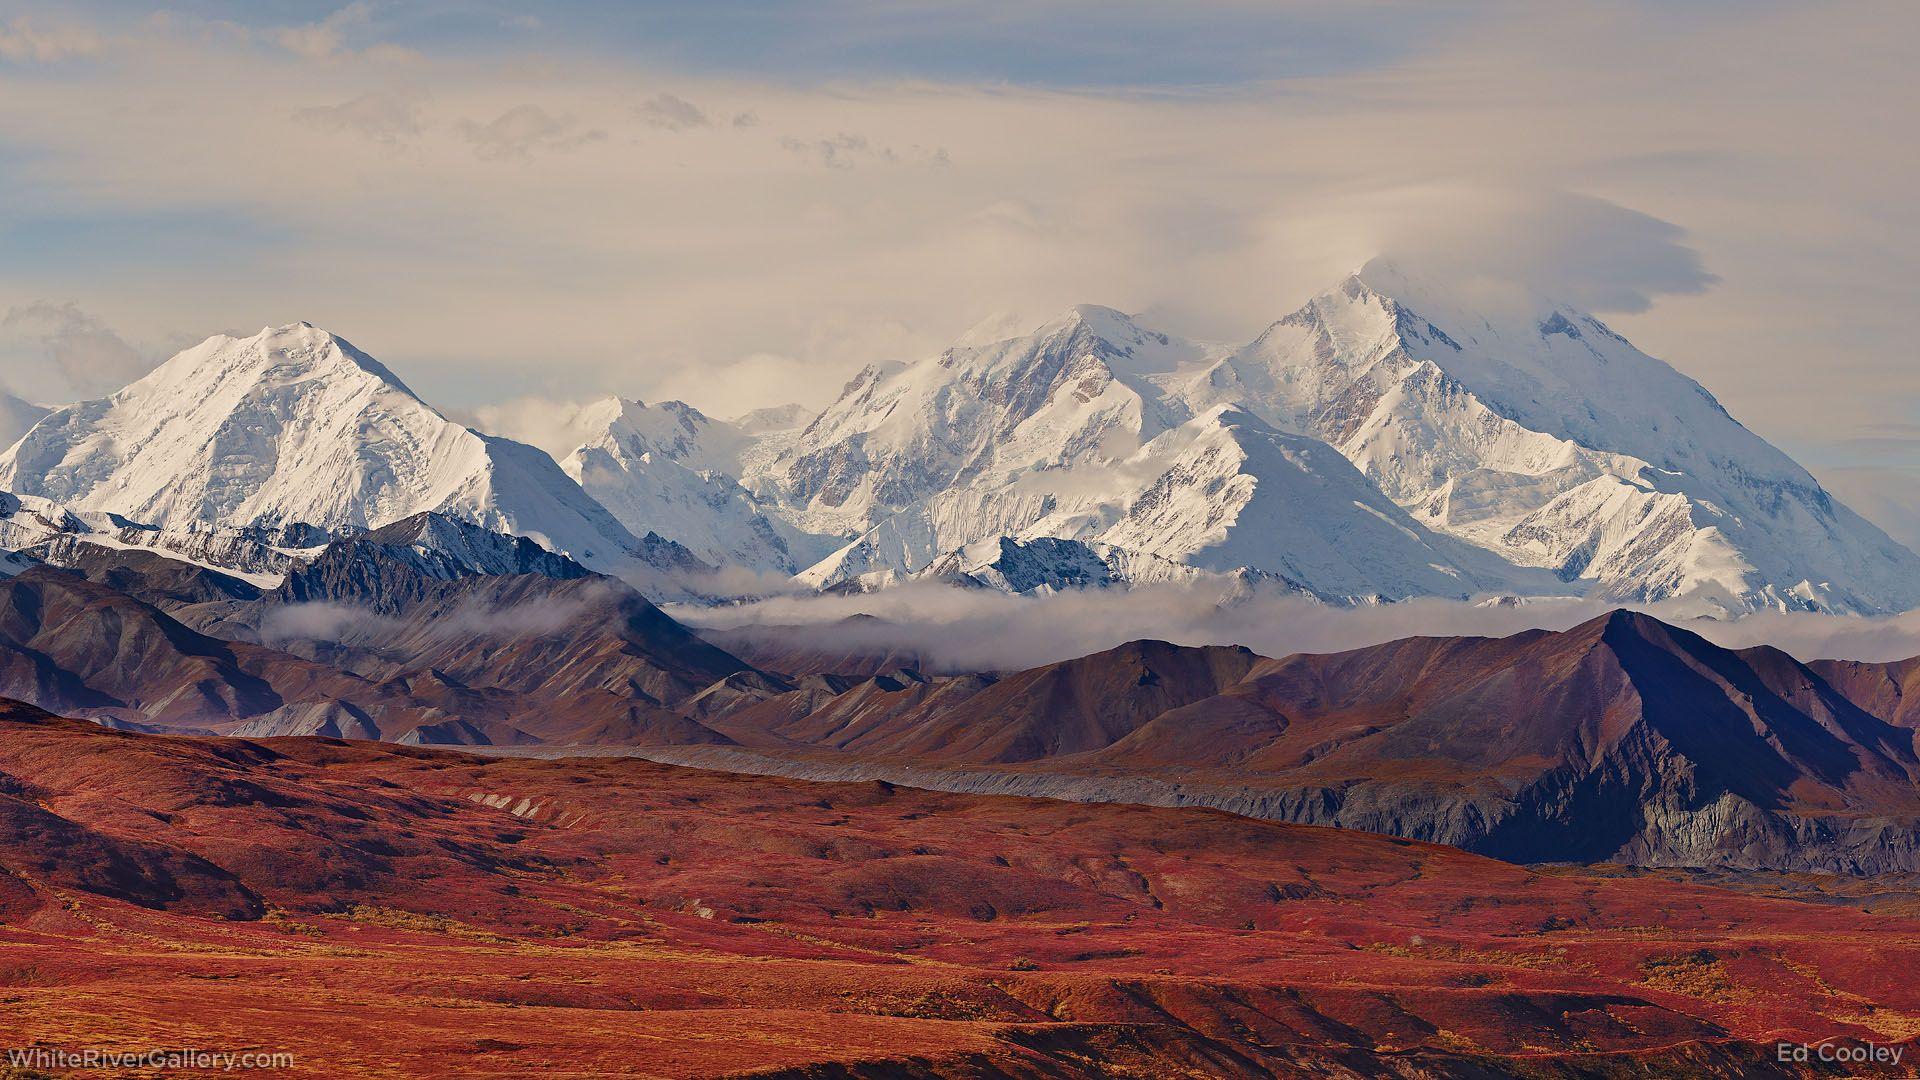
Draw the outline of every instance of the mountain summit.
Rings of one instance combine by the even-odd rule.
[[[196,522],[228,526],[299,522],[326,528],[376,528],[424,511],[437,511],[502,532],[523,535],[594,568],[644,575],[651,572],[639,540],[564,474],[549,456],[529,446],[471,431],[431,408],[388,369],[341,338],[304,322],[268,329],[248,338],[216,336],[173,357],[140,380],[107,398],[55,409],[0,457],[0,488],[49,499],[79,510],[109,510],[162,529]]]
[[[1733,418],[1707,390],[1577,307],[1541,298],[1489,306],[1454,284],[1376,260],[1240,345],[1186,340],[1112,308],[1080,304],[1018,337],[980,329],[936,357],[866,368],[815,418],[785,408],[727,423],[683,404],[609,398],[581,412],[581,444],[562,459],[452,423],[365,352],[306,323],[207,340],[110,397],[53,410],[0,455],[0,487],[84,514],[108,512],[160,532],[300,523],[351,533],[429,511],[534,541],[594,569],[624,575],[663,597],[695,595],[672,576],[726,566],[747,572],[726,580],[750,590],[789,574],[804,588],[865,589],[913,579],[1083,588],[1216,579],[1231,596],[1260,581],[1341,603],[1485,595],[1572,595],[1721,615],[1761,609],[1873,614],[1920,607],[1920,558],[1835,500],[1806,470]]]
[[[1920,602],[1920,559],[1832,498],[1806,470],[1738,422],[1698,383],[1638,349],[1589,313],[1549,301],[1495,316],[1476,311],[1445,285],[1376,261],[1175,389],[1193,408],[1225,399],[1336,446],[1390,497],[1428,527],[1467,540],[1519,565],[1545,568],[1609,601],[1683,600],[1710,612],[1766,608],[1864,612],[1908,609]]]
[[[802,577],[815,584],[911,576],[971,545],[1002,536],[1021,542],[1047,537],[1102,544],[1213,569],[1237,560],[1331,598],[1363,599],[1489,591],[1581,593],[1616,602],[1674,601],[1707,614],[1762,609],[1864,613],[1905,610],[1920,604],[1920,559],[1831,497],[1807,471],[1734,419],[1701,385],[1635,347],[1590,313],[1546,299],[1487,313],[1448,285],[1376,260],[1240,346],[1185,341],[1106,307],[1078,306],[1023,337],[957,346],[918,364],[862,371],[814,424],[745,479],[801,527],[854,539]],[[1321,444],[1352,465],[1362,496],[1334,498],[1326,484],[1300,486],[1295,473],[1306,463],[1331,478]],[[1358,572],[1303,572],[1302,552],[1335,552]],[[1284,452],[1254,452],[1248,438],[1259,427],[1262,446],[1295,439]]]

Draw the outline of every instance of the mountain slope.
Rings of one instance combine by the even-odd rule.
[[[1198,353],[1196,346],[1141,327],[1112,309],[1084,306],[1071,310],[1027,336],[980,346],[952,348],[938,357],[905,368],[864,370],[760,477],[748,477],[750,488],[771,487],[799,524],[819,532],[858,533],[949,488],[979,482],[997,483],[1024,471],[1123,456],[1185,418],[1167,415],[1143,375]],[[944,550],[982,538],[962,535],[940,546]]]
[[[604,576],[467,576],[422,587],[405,614],[384,614],[343,603],[288,601],[284,590],[256,599],[180,605],[175,616],[71,571],[41,566],[0,581],[0,693],[50,710],[141,730],[212,732],[247,736],[300,735],[435,742],[725,743],[725,737],[667,708],[747,665],[686,632],[631,589]],[[390,565],[386,573],[354,579],[380,595],[406,574]]]
[[[265,330],[247,340],[218,336],[176,356],[142,379],[106,399],[56,409],[0,458],[0,486],[79,509],[109,511],[165,529],[196,523],[230,526],[301,523],[327,528],[376,528],[429,509],[535,540],[593,567],[657,583],[674,571],[566,476],[548,456],[532,447],[472,432],[444,418],[376,361],[335,336],[303,323]]]
[[[1920,869],[1920,762],[1912,716],[1884,711],[1904,695],[1886,672],[1860,671],[1840,683],[1770,647],[1733,652],[1643,615],[1617,611],[1563,633],[1534,631],[1507,638],[1412,638],[1344,653],[1259,660],[1242,650],[1188,649],[1150,642],[994,679],[873,681],[834,696],[796,690],[711,721],[742,745],[805,759],[776,773],[894,778],[926,786],[1103,801],[1208,805],[1256,816],[1399,834],[1522,861],[1605,861],[1869,874]],[[725,767],[719,757],[685,759]]]
[[[777,699],[733,713],[719,726],[739,738],[761,724],[785,739],[862,755],[981,763],[1041,760],[1106,748],[1170,709],[1212,697],[1244,677],[1259,658],[1245,649],[1222,647],[1187,649],[1156,641],[1141,641],[1093,655],[989,680],[974,675],[931,683],[897,676],[864,684],[798,717],[775,720],[792,705]]]
[[[1314,440],[1280,431],[1256,415],[1221,404],[1197,413],[1164,392],[1159,383],[1206,361],[1207,348],[1153,331],[1110,309],[1081,307],[1022,338],[959,349],[895,372],[865,372],[775,463],[765,482],[787,500],[794,518],[818,528],[859,527],[859,536],[799,576],[816,589],[917,577],[971,544],[1060,538],[1115,547],[1146,567],[1171,563],[1224,574],[1251,568],[1337,602],[1518,588],[1514,568],[1447,537],[1435,536],[1374,489],[1344,458]]]
[[[750,670],[749,665],[688,631],[620,580],[594,574],[523,539],[494,536],[464,523],[429,515],[335,543],[275,590],[252,602],[203,604],[178,610],[180,620],[204,632],[239,641],[260,642],[379,683],[425,681],[510,699],[519,724],[535,734],[575,742],[724,741],[668,710],[729,675]]]
[[[1246,566],[1284,576],[1330,599],[1469,592],[1579,592],[1609,601],[1673,601],[1693,612],[1722,615],[1757,609],[1887,613],[1920,605],[1920,559],[1831,497],[1804,469],[1732,418],[1702,386],[1637,349],[1590,314],[1543,298],[1463,301],[1453,289],[1377,260],[1242,346],[1203,344],[1163,334],[1113,310],[1083,305],[1019,338],[959,345],[918,364],[867,369],[781,453],[757,459],[742,481],[787,520],[847,542],[800,576],[813,587],[905,581],[967,546],[1006,538],[1087,541],[1216,570]],[[1324,549],[1343,551],[1356,528],[1345,502],[1263,517],[1244,544],[1197,539],[1238,518],[1240,493],[1263,485],[1278,503],[1298,472],[1236,438],[1237,474],[1214,467],[1166,470],[1184,446],[1207,443],[1223,414],[1336,448],[1398,510],[1392,523],[1445,554],[1429,531],[1488,554],[1441,589],[1420,566],[1463,568],[1457,552],[1391,570],[1382,581],[1357,581],[1348,568],[1325,573]],[[1388,557],[1356,549],[1361,565],[1384,565]]]
[[[1679,600],[1707,613],[1769,608],[1850,612],[1904,610],[1920,602],[1920,560],[1836,501],[1805,470],[1732,418],[1702,386],[1637,349],[1588,313],[1543,299],[1493,314],[1474,308],[1437,283],[1377,261],[1209,367],[1168,385],[1173,394],[1197,408],[1224,399],[1335,445],[1416,519],[1525,565],[1544,567],[1610,601]]]
[[[644,402],[610,398],[585,409],[578,424],[588,432],[585,441],[561,462],[562,470],[634,532],[652,531],[688,547],[698,557],[714,566],[741,566],[753,571],[791,574],[796,568],[785,537],[736,479],[740,453],[750,437],[675,400],[648,407]]]
[[[150,566],[146,554],[240,578],[258,587],[271,587],[291,568],[316,554],[330,538],[327,531],[300,524],[285,526],[256,525],[238,528],[193,522],[171,529],[162,529],[109,512],[80,511],[50,500],[0,491],[0,547],[26,553],[55,565],[99,567],[118,561]]]

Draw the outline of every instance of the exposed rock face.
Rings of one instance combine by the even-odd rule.
[[[170,530],[134,521],[116,513],[78,510],[50,500],[0,491],[0,547],[26,554],[40,561],[95,573],[118,562],[150,575],[161,568],[141,551],[241,579],[255,586],[267,586],[315,554],[332,538],[327,531],[303,524],[231,527],[190,522]]]
[[[290,573],[271,598],[274,604],[329,602],[345,603],[383,615],[407,610],[437,584],[473,576],[537,575],[561,580],[587,577],[591,572],[572,560],[549,551],[527,538],[502,535],[442,515],[427,513],[333,543],[310,563]]]
[[[29,549],[33,555],[51,565],[65,569],[167,611],[196,604],[251,601],[262,596],[262,590],[251,582],[213,569],[181,561],[150,550],[136,548],[116,549],[88,543],[78,537],[60,536]]]

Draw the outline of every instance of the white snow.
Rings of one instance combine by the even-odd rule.
[[[52,410],[0,456],[0,484],[75,517],[86,533],[144,545],[154,535],[215,566],[260,526],[376,527],[426,510],[534,540],[593,568],[654,579],[702,561],[821,587],[872,587],[928,576],[1017,591],[1178,579],[1181,574],[1271,579],[1338,603],[1439,596],[1586,595],[1614,601],[1680,601],[1711,615],[1759,609],[1888,612],[1920,607],[1920,559],[1835,500],[1799,465],[1734,420],[1700,385],[1634,347],[1591,315],[1545,298],[1483,312],[1442,284],[1376,261],[1244,344],[1207,344],[1159,332],[1112,308],[1078,305],[1022,335],[991,319],[938,357],[864,369],[820,415],[790,405],[720,422],[681,403],[606,399],[583,412],[584,442],[560,464],[534,448],[470,431],[448,420],[367,355],[306,323],[202,343],[110,398]]]
[[[745,429],[711,419],[681,402],[670,401],[651,406],[639,401],[610,398],[584,409],[581,422],[590,435],[561,463],[564,471],[635,534],[654,533],[682,544],[709,564],[741,566],[756,571],[791,575],[797,568],[782,526],[769,519],[737,479],[741,451],[755,440]]]
[[[83,510],[112,511],[170,532],[194,523],[231,527],[299,522],[326,528],[380,526],[429,509],[532,539],[596,569],[645,580],[661,572],[642,556],[642,543],[536,448],[471,431],[445,418],[372,358],[327,332],[302,323],[264,330],[247,339],[217,336],[179,354],[110,398],[57,408],[0,457],[0,487]]]
[[[965,343],[921,363],[863,372],[799,438],[745,477],[767,508],[805,528],[849,537],[847,544],[799,576],[816,587],[883,573],[905,578],[976,542],[1049,536],[1101,543],[1198,567],[1246,566],[1282,574],[1327,597],[1579,592],[1614,601],[1680,600],[1710,614],[1774,608],[1878,613],[1920,605],[1920,559],[1836,501],[1791,459],[1739,424],[1699,384],[1635,348],[1591,315],[1547,299],[1493,314],[1474,310],[1442,285],[1376,261],[1242,346],[1206,345],[1159,333],[1112,309],[1079,306],[1024,336],[991,341],[977,328]],[[1318,448],[1332,447],[1364,477],[1339,479]],[[1321,496],[1346,483],[1356,491],[1333,506]]]

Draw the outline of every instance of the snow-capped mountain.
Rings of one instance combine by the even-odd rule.
[[[176,356],[112,397],[54,410],[0,457],[0,487],[57,502],[75,510],[113,512],[169,532],[197,523],[231,528],[300,522],[323,528],[376,528],[429,509],[527,538],[600,570],[655,583],[674,568],[659,565],[660,547],[637,538],[567,476],[548,455],[530,446],[474,432],[445,418],[378,362],[332,334],[303,323],[264,330],[250,338],[215,337]]]
[[[1196,346],[1141,327],[1117,311],[1088,305],[1072,309],[1029,335],[981,346],[959,346],[922,363],[889,369],[871,366],[852,379],[838,399],[748,485],[787,504],[792,521],[811,532],[857,534],[958,486],[1003,486],[1025,474],[1123,458],[1185,418],[1164,408],[1160,393],[1143,376],[1200,356]],[[981,537],[964,536],[945,546],[957,546]]]
[[[0,450],[9,447],[51,411],[26,401],[4,390],[0,390]]]
[[[1485,310],[1442,285],[1376,261],[1244,344],[1210,344],[1167,335],[1111,308],[1077,306],[1022,336],[977,331],[935,358],[865,369],[822,414],[785,406],[721,422],[679,402],[601,401],[581,414],[584,442],[561,462],[534,448],[451,423],[368,355],[306,323],[206,341],[111,397],[50,411],[0,457],[0,487],[23,495],[0,521],[0,548],[25,549],[55,533],[172,551],[221,569],[283,574],[295,548],[433,513],[538,544],[674,599],[703,595],[683,580],[722,567],[750,570],[742,588],[783,573],[809,588],[871,588],[929,579],[1021,592],[1172,581],[1266,582],[1341,603],[1418,597],[1589,595],[1618,602],[1676,601],[1707,614],[1762,609],[1876,613],[1920,607],[1920,559],[1831,497],[1802,467],[1735,421],[1706,390],[1580,310],[1542,299]]]
[[[439,513],[425,512],[351,538],[346,543],[385,549],[382,554],[389,559],[404,559],[411,570],[438,580],[455,580],[468,575],[505,576],[532,574],[564,580],[585,576],[590,572],[579,563],[551,551],[525,537],[504,535]]]
[[[744,480],[801,526],[854,538],[799,578],[817,586],[911,578],[952,553],[998,539],[1068,538],[1197,568],[1265,570],[1328,598],[1580,591],[1613,601],[1678,601],[1708,613],[1777,608],[1859,612],[1904,610],[1920,604],[1920,559],[1832,498],[1804,469],[1733,419],[1706,390],[1579,310],[1542,299],[1495,316],[1476,311],[1440,286],[1376,261],[1243,346],[1184,342],[1106,308],[1078,307],[1021,338],[958,346],[919,364],[865,370],[790,446]],[[1358,475],[1330,466],[1343,457]]]
[[[1711,612],[1764,608],[1858,612],[1904,610],[1920,602],[1920,559],[1831,497],[1805,469],[1736,421],[1700,384],[1644,353],[1588,313],[1544,299],[1496,316],[1473,310],[1441,285],[1377,261],[1265,331],[1257,340],[1167,384],[1169,392],[1196,409],[1225,400],[1336,446],[1388,495],[1428,527],[1470,541],[1520,565],[1545,568],[1609,601],[1680,600]]]
[[[561,464],[562,469],[633,532],[653,531],[682,544],[713,566],[740,566],[759,572],[790,574],[798,569],[781,529],[763,513],[753,496],[736,481],[741,451],[753,442],[752,435],[735,426],[713,420],[682,402],[669,401],[650,406],[640,401],[608,398],[584,409],[579,424],[589,435]]]
[[[1082,305],[1022,338],[949,350],[937,358],[892,371],[869,369],[756,481],[784,498],[795,521],[820,531],[860,529],[854,540],[800,575],[803,582],[822,588],[877,575],[916,576],[945,554],[1002,536],[1027,541],[1049,536],[1100,544],[1136,561],[1171,563],[1222,573],[1246,570],[1267,574],[1329,599],[1395,599],[1423,595],[1458,596],[1517,587],[1513,568],[1421,525],[1385,497],[1337,452],[1316,440],[1281,431],[1250,411],[1217,405],[1197,411],[1162,384],[1182,373],[1204,370],[1218,350],[1149,329],[1112,309]]]

